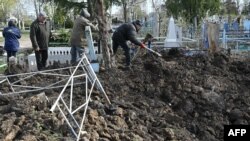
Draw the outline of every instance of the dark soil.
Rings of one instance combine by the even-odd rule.
[[[151,54],[140,55],[133,61],[131,70],[127,70],[123,68],[123,55],[118,56],[118,68],[113,69],[100,72],[98,76],[112,104],[109,105],[102,94],[97,91],[93,93],[91,102],[90,102],[84,128],[87,134],[83,135],[81,141],[94,140],[106,141],[110,140],[133,141],[152,141],[176,140],[187,141],[212,141],[223,140],[223,134],[224,125],[235,124],[250,124],[250,64],[249,60],[239,61],[222,54],[218,54],[209,56],[205,55],[183,56],[182,53],[174,51],[169,53],[162,51],[163,57],[158,57]],[[47,90],[43,93],[38,95],[21,95],[8,97],[4,96],[0,96],[0,138],[5,141],[10,140],[39,141],[75,140],[67,124],[57,109],[53,114],[49,111],[55,99],[61,91],[61,89],[57,90]],[[81,88],[76,87],[76,92],[79,93],[75,102],[81,103],[82,92]],[[37,83],[46,82],[46,77],[37,78]],[[8,85],[0,84],[0,91],[5,91]],[[49,101],[45,100],[47,95]]]

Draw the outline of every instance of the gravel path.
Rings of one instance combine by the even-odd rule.
[[[19,41],[20,43],[20,47],[23,48],[32,48],[31,42],[29,36],[28,35],[24,35],[24,37],[23,35]],[[4,41],[2,42],[0,42],[0,46],[4,46]]]
[[[23,48],[31,48],[32,47],[31,42],[29,37],[25,36],[23,37],[19,40],[20,42],[20,47]]]

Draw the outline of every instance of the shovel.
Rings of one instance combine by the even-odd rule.
[[[147,47],[143,47],[146,49],[152,52],[158,56],[160,57],[163,56],[159,53]]]
[[[163,56],[159,53],[147,47],[143,47],[146,49],[150,51],[160,57],[161,57]],[[139,52],[141,48],[140,47],[133,57],[131,61],[131,62],[137,57],[138,53]]]

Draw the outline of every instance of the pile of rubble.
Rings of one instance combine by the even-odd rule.
[[[98,77],[111,101],[111,106],[107,103],[103,95],[96,91],[92,94],[92,100],[89,105],[84,127],[86,134],[82,135],[81,140],[125,140],[129,141],[134,140],[183,140],[187,141],[204,140],[222,140],[224,125],[231,124],[250,124],[250,64],[249,60],[241,61],[234,60],[228,56],[221,54],[217,54],[210,56],[203,54],[199,54],[192,56],[185,56],[177,52],[172,53],[163,51],[161,57],[150,54],[139,55],[132,63],[132,70],[123,70],[123,56],[118,56],[118,67],[98,73]],[[74,140],[73,136],[64,119],[57,110],[52,114],[49,109],[62,89],[56,89],[54,90],[48,90],[41,94],[37,95],[20,95],[13,97],[0,96],[0,119],[1,127],[0,138],[7,140],[16,140],[33,141],[42,140],[46,141],[57,140]],[[79,93],[78,97],[79,101],[74,101],[81,103],[81,88],[76,87],[75,94]],[[46,82],[46,78],[41,77],[37,79],[37,83]],[[6,85],[1,85],[0,90],[3,90]],[[45,98],[48,97],[49,101]]]

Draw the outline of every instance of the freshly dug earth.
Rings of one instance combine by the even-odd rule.
[[[106,101],[102,93],[95,92],[92,96],[92,100],[89,105],[87,116],[84,124],[84,128],[87,133],[81,137],[81,140],[98,140],[102,141],[115,140],[129,141],[134,140],[138,141],[142,140],[149,141],[173,140],[190,141],[210,141],[223,140],[223,134],[224,125],[235,124],[250,124],[250,62],[246,60],[244,61],[238,61],[222,54],[216,54],[211,56],[203,55],[185,56],[180,54],[162,51],[162,58],[150,54],[146,54],[138,57],[133,61],[131,70],[126,70],[120,66],[124,64],[122,55],[118,56],[118,68],[113,69],[100,72],[98,76],[112,104],[110,106]],[[46,141],[75,140],[70,130],[57,109],[53,114],[49,110],[53,102],[62,89],[45,91],[43,94],[33,96],[29,95],[21,95],[13,97],[0,97],[0,138],[3,140],[14,140],[35,141],[42,140]],[[81,102],[82,90],[78,88],[75,92],[79,92],[79,100],[74,102]],[[45,82],[46,78],[41,77],[37,83]],[[1,85],[0,90],[2,91],[6,85]],[[49,102],[46,100],[45,95],[49,98]]]

